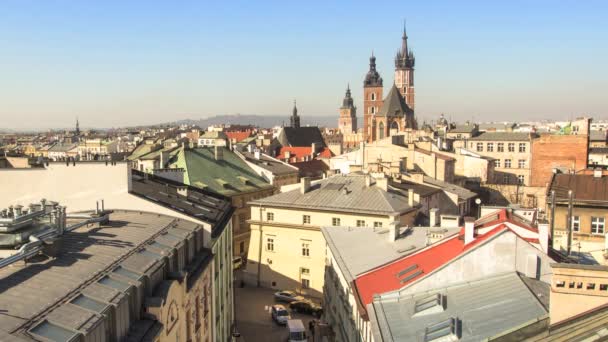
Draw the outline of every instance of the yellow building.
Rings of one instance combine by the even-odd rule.
[[[407,198],[398,192],[388,189],[388,180],[382,173],[375,179],[365,173],[331,177],[312,184],[309,178],[302,178],[299,188],[269,197],[249,202],[251,209],[251,234],[247,266],[244,276],[245,281],[252,285],[280,289],[292,289],[307,295],[320,297],[323,289],[325,264],[325,243],[320,227],[327,226],[368,227],[373,227],[379,230],[386,228],[393,222],[398,222],[402,226],[412,226],[418,208],[409,204]]]

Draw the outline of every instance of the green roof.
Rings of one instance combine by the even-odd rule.
[[[257,174],[238,156],[227,148],[223,147],[217,147],[223,149],[223,159],[219,160],[215,160],[214,155],[214,148],[203,147],[194,149],[186,149],[180,148],[176,160],[171,166],[185,169],[184,183],[192,186],[199,187],[227,196],[235,195],[243,193],[272,188],[273,186],[265,181],[262,177]]]
[[[149,144],[143,143],[135,148],[135,149],[132,153],[127,159],[130,160],[136,160],[140,158],[142,156],[151,152],[154,148],[158,148],[158,146],[154,144]]]

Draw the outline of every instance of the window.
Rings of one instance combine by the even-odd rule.
[[[494,148],[493,150],[494,144],[492,143],[487,143],[487,152],[493,152]]]
[[[509,159],[505,159],[504,167],[507,168],[511,168],[511,160]]]
[[[267,244],[266,248],[268,252],[269,251],[273,252],[274,250],[274,238],[269,238],[271,237],[267,238]]]
[[[478,152],[482,152],[483,150],[483,143],[477,143],[476,145],[476,149]]]
[[[515,143],[508,143],[508,151],[511,152],[515,152]]]
[[[309,257],[310,255],[310,246],[309,242],[303,242],[302,245],[302,256]]]
[[[510,178],[508,174],[504,174],[503,177],[503,184],[509,184],[510,182]]]
[[[599,290],[602,291],[608,291],[608,284],[600,284]]]
[[[522,169],[526,167],[526,161],[522,159],[518,160],[518,166],[521,170]]]
[[[245,245],[244,241],[241,241],[239,244],[239,253],[242,254],[244,253],[245,249]]]
[[[340,226],[340,218],[332,218],[332,226]]]
[[[311,288],[310,287],[310,280],[305,278],[304,278],[300,281],[302,281],[302,288],[305,289]]]
[[[267,221],[274,221],[274,213],[270,212],[268,212],[267,215]]]
[[[504,143],[497,143],[497,152],[504,152]]]
[[[500,159],[496,159],[495,161],[494,159],[494,166],[498,168],[502,167],[501,166],[501,162]]]
[[[575,232],[579,232],[580,230],[580,217],[578,216],[573,216],[571,226],[572,224],[572,230]]]
[[[588,283],[587,286],[587,290],[594,290],[595,288],[595,283]]]
[[[375,221],[374,224],[374,228],[382,228],[382,222]]]
[[[592,217],[591,220],[591,233],[594,234],[602,234],[604,233],[605,219],[604,217]]]
[[[376,109],[372,106],[373,107],[369,107],[369,110],[370,114],[374,114],[375,110]]]
[[[359,227],[364,227],[365,225],[365,221],[363,220],[357,220],[356,222],[356,226]]]
[[[519,175],[517,176],[518,182],[519,185],[524,185],[524,175]]]
[[[375,93],[371,93],[370,97],[371,99],[371,101],[375,101],[376,99],[376,95]]]
[[[524,143],[519,143],[519,152],[521,153],[525,153],[526,151],[526,144]]]
[[[310,215],[303,215],[303,224],[310,224],[311,220],[311,219]]]
[[[301,275],[310,275],[310,269],[306,268],[301,268],[300,271]]]

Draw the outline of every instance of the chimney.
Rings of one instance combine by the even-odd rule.
[[[538,222],[537,226],[539,234],[539,237],[538,237],[541,248],[544,253],[548,253],[549,243],[549,225],[548,221],[544,220]]]
[[[387,235],[388,235],[389,242],[395,242],[397,239],[399,235],[400,224],[399,220],[398,215],[392,215],[391,218],[392,221],[389,223],[388,228],[389,230]]]
[[[429,212],[430,217],[429,218],[430,222],[429,223],[430,227],[434,227],[438,226],[440,222],[439,217],[439,208],[431,208]]]
[[[253,147],[250,143],[248,146],[247,144],[247,149],[249,153],[252,153],[253,151]]]
[[[21,216],[22,214],[22,210],[23,206],[19,205],[15,205],[17,206],[14,206],[14,218],[17,218]]]
[[[214,147],[214,157],[216,161],[223,160],[223,148],[220,147],[216,145]]]
[[[316,143],[312,143],[311,146],[311,158],[314,158],[316,153],[317,148],[317,144]]]
[[[600,168],[595,168],[593,172],[594,179],[595,178],[601,178],[602,176],[602,169]]]
[[[300,183],[300,190],[301,194],[305,194],[306,193],[310,190],[311,182],[311,178],[309,177],[302,177]]]
[[[370,187],[372,183],[372,179],[370,175],[366,175],[364,176],[365,178],[365,185],[366,187]]]
[[[411,187],[409,190],[408,188],[408,205],[411,207],[415,206],[414,205],[414,191]]]
[[[465,217],[464,219],[465,223],[464,242],[465,246],[472,242],[474,241],[474,233],[475,219],[472,217]]]
[[[383,190],[383,191],[388,192],[388,178],[384,177],[380,178],[377,178],[376,181],[376,186]]]
[[[261,152],[258,150],[257,149],[254,153],[254,155],[255,159],[259,160],[261,156]]]
[[[161,151],[160,156],[160,163],[159,168],[161,169],[165,168],[165,164],[168,162],[169,152],[167,151]]]

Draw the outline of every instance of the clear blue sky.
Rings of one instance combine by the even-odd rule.
[[[406,17],[410,44],[416,55],[416,101],[419,120],[436,118],[442,111],[456,120],[517,120],[550,118],[563,119],[585,113],[601,118],[608,117],[608,66],[608,1],[393,1],[348,2],[344,1],[208,1],[55,1],[3,0],[0,6],[0,127],[16,128],[71,127],[77,115],[84,127],[105,127],[152,123],[233,113],[289,115],[293,99],[297,98],[301,115],[336,115],[347,83],[351,84],[356,102],[361,109],[362,81],[368,67],[368,58],[373,48],[386,89],[393,80],[393,57],[400,44],[402,22]]]

